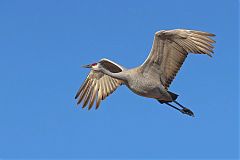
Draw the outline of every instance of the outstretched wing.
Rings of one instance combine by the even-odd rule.
[[[77,104],[80,104],[83,100],[83,109],[89,103],[88,109],[91,109],[96,99],[96,110],[99,106],[102,99],[103,100],[113,92],[123,83],[122,81],[111,77],[101,72],[97,71],[91,70],[89,74],[84,82],[78,91],[75,97],[76,100],[77,98]],[[112,72],[117,73],[122,71],[123,67],[107,59],[102,59],[100,62],[105,68]]]
[[[143,73],[147,73],[151,72],[153,74],[157,73],[164,87],[168,88],[171,83],[179,70],[188,54],[189,53],[202,54],[206,54],[212,56],[214,46],[211,44],[216,42],[209,37],[216,35],[209,33],[200,31],[180,29],[176,29],[174,30],[166,30],[168,31],[163,30],[156,33],[154,39],[153,45],[150,53],[148,57],[145,61],[141,66]]]

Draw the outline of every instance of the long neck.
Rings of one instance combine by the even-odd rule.
[[[104,69],[106,68],[102,68],[101,71],[105,74],[111,77],[122,80],[126,81],[127,80],[127,76],[126,72],[122,71],[122,72],[115,73],[109,72],[111,71]]]

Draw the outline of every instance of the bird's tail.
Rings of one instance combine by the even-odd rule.
[[[158,101],[162,104],[167,102],[171,102],[176,100],[178,96],[178,95],[172,92],[168,91],[167,91],[171,97],[172,99],[172,101],[166,101],[157,99],[157,101]]]
[[[172,92],[168,91],[167,91],[170,95],[173,101],[175,101],[179,95],[178,95]]]

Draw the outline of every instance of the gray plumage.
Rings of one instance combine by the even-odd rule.
[[[212,56],[214,46],[211,44],[216,42],[209,37],[216,36],[213,34],[200,31],[180,29],[173,30],[163,30],[155,33],[153,44],[149,55],[143,64],[138,67],[131,69],[127,69],[105,58],[96,63],[84,66],[91,69],[90,73],[80,88],[76,95],[77,102],[79,105],[83,100],[83,108],[89,103],[88,109],[91,109],[96,99],[96,110],[99,106],[102,99],[103,100],[113,92],[121,85],[124,84],[135,93],[141,96],[157,99],[160,103],[164,103],[186,114],[193,116],[193,112],[188,109],[177,102],[176,99],[178,95],[169,91],[168,88],[179,70],[188,54],[188,53],[201,54],[205,54]],[[182,110],[169,103],[174,102],[180,106]]]

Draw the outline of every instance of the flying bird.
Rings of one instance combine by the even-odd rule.
[[[136,68],[128,69],[112,61],[105,58],[102,59],[98,62],[83,66],[83,67],[92,69],[78,91],[75,97],[77,100],[77,104],[79,104],[83,101],[83,109],[88,105],[88,109],[91,109],[95,101],[96,104],[96,109],[100,106],[100,102],[116,90],[121,85],[125,85],[134,93],[141,96],[155,99],[162,104],[165,104],[179,111],[184,114],[191,116],[195,116],[193,112],[176,101],[178,95],[168,90],[169,87],[183,63],[189,53],[200,54],[206,54],[211,57],[212,57],[214,47],[212,44],[216,42],[209,37],[216,36],[210,33],[195,30],[177,29],[173,30],[162,30],[155,33],[152,48],[145,62]]]

